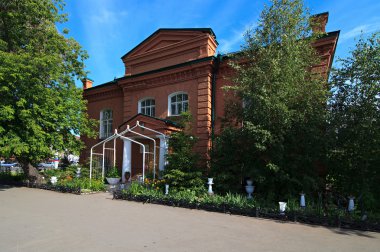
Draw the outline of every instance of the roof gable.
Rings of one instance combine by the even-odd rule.
[[[209,57],[215,55],[217,44],[214,33],[210,28],[189,28],[185,29],[159,29],[125,55],[122,58],[125,68],[125,76],[129,76],[151,71],[200,59]]]
[[[157,49],[170,45],[194,38],[204,33],[208,33],[209,34],[216,39],[215,35],[211,28],[161,28],[156,31],[124,55],[121,58],[123,59],[128,56],[130,57],[141,54]]]
[[[157,118],[139,113],[134,116],[125,122],[121,124],[118,128],[119,131],[122,131],[126,129],[128,124],[131,128],[138,124],[136,123],[138,122],[146,127],[157,131],[162,133],[167,134],[174,131],[178,131],[181,130],[180,126],[175,122],[165,119]],[[147,134],[149,135],[153,133],[149,131],[148,131],[144,133],[144,132],[141,128],[137,127],[135,131],[140,133],[143,134]]]
[[[210,28],[187,28],[182,29],[159,29],[121,58],[125,66],[125,76],[134,75],[166,67],[172,66],[191,61],[212,56],[216,53],[217,42],[214,34]]]

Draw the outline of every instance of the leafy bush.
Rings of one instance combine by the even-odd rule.
[[[147,192],[146,188],[141,184],[137,182],[132,182],[128,189],[128,192],[133,195],[139,195]]]
[[[107,173],[106,177],[109,178],[120,178],[119,172],[116,166],[113,166]]]
[[[145,185],[135,182],[133,182],[128,189],[124,191],[124,195],[129,195],[135,197],[139,197],[148,201],[170,202],[175,205],[199,207],[216,208],[224,209],[225,207],[229,208],[240,209],[252,209],[255,205],[255,201],[251,199],[248,199],[244,196],[237,194],[233,194],[229,193],[225,196],[221,195],[208,195],[205,190],[202,192],[195,190],[188,189],[182,190],[171,189],[168,195],[164,195],[162,190],[158,190],[150,188]]]
[[[1,183],[5,183],[20,182],[27,178],[26,177],[24,173],[20,173],[6,172],[0,172],[0,181]]]
[[[41,172],[43,174],[46,179],[50,180],[50,178],[54,176],[59,177],[62,175],[63,175],[64,171],[57,169],[48,169]]]
[[[159,190],[163,191],[166,183],[167,182],[163,179],[155,179],[145,178],[144,183],[145,187],[146,187],[153,190]]]
[[[74,165],[72,164],[68,166],[63,170],[65,171],[65,175],[68,176],[76,177],[77,173],[77,169],[80,168],[80,171],[81,177],[89,177],[89,167],[87,166],[83,166],[83,167],[79,165]]]
[[[198,155],[194,153],[193,148],[197,140],[190,132],[191,115],[187,112],[181,114],[181,119],[179,123],[183,127],[183,131],[173,133],[170,137],[169,141],[170,151],[167,157],[168,164],[165,168],[163,177],[171,187],[180,191],[182,190],[200,188],[204,186],[204,183],[202,177],[202,170],[197,165],[198,159]]]
[[[105,186],[103,182],[103,180],[95,179],[90,180],[89,178],[74,178],[67,177],[67,178],[59,180],[58,179],[57,185],[72,188],[76,188],[87,189],[93,191],[103,191],[105,190]]]
[[[247,208],[251,208],[255,206],[255,201],[251,199],[247,199],[247,197],[239,194],[237,194],[228,193],[224,196],[223,201],[224,199],[224,204],[229,205],[229,206],[242,209]]]

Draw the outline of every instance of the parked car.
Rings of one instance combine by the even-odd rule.
[[[18,162],[10,161],[4,161],[3,159],[1,163],[0,161],[0,171],[20,171],[21,169],[20,164]]]
[[[0,163],[0,166],[3,167],[8,167],[12,168],[16,167],[20,167],[19,163],[15,162],[8,162],[4,161]]]
[[[47,169],[54,168],[54,162],[41,162],[43,163],[39,163],[37,167],[39,168],[37,169],[43,170]]]

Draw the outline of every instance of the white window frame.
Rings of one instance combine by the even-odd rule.
[[[107,108],[100,111],[100,122],[99,133],[99,137],[100,139],[104,139],[112,135],[113,133],[113,113],[112,109]],[[110,118],[106,119],[104,119],[104,116],[105,112],[110,112],[111,116]],[[107,130],[104,130],[106,126]]]
[[[139,113],[150,116],[155,117],[155,113],[154,114],[154,115],[143,113],[142,112],[142,102],[149,100],[153,100],[154,102],[155,103],[155,99],[152,97],[145,97],[141,99],[138,102],[138,113]],[[151,112],[153,107],[155,112],[155,105],[156,104],[147,106],[144,107],[149,107],[150,109]]]
[[[181,112],[189,111],[189,97],[188,93],[183,91],[181,91],[173,93],[168,96],[168,116],[178,116],[182,113],[179,113],[173,114],[171,110],[172,101],[171,103],[172,96],[173,97],[181,94],[182,96],[183,94],[187,95],[187,110],[182,110]],[[180,101],[182,102],[174,102],[177,104],[181,103],[183,108],[183,105],[185,101]],[[177,108],[178,111],[178,106],[176,106]]]

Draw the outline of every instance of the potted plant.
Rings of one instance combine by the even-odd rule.
[[[111,185],[115,185],[119,183],[121,176],[120,178],[119,172],[116,166],[114,166],[107,172],[106,177],[107,182]]]

